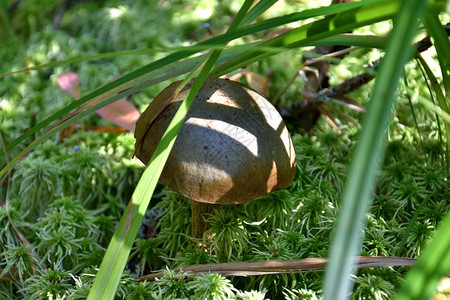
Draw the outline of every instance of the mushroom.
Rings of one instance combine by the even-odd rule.
[[[295,174],[295,153],[289,133],[280,115],[270,102],[256,92],[240,83],[224,79],[214,78],[207,78],[194,100],[186,117],[161,175],[160,180],[169,187],[192,200],[192,236],[201,238],[207,229],[204,219],[206,213],[210,213],[217,204],[241,204],[272,191],[284,188],[292,182]],[[178,95],[172,96],[181,81],[173,83],[162,91],[147,108],[137,121],[135,134],[136,140],[135,154],[144,164],[148,164],[151,157],[174,115],[191,88],[191,83],[185,86]]]

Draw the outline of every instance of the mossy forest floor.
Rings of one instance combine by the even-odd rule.
[[[190,201],[161,185],[157,187],[117,293],[117,299],[203,299],[205,294],[214,299],[316,299],[321,297],[322,272],[241,277],[224,277],[214,274],[191,277],[170,270],[194,264],[225,262],[298,259],[312,257],[326,257],[338,211],[351,154],[359,132],[358,127],[345,120],[334,130],[322,117],[310,135],[300,135],[289,123],[297,157],[298,169],[293,183],[287,188],[238,206],[225,206],[210,217],[209,244],[199,246],[190,237]],[[19,163],[0,189],[0,299],[85,299],[109,241],[145,166],[133,157],[135,140],[132,132],[121,134],[106,132],[94,126],[114,126],[96,115],[90,115],[77,125],[78,131],[61,141],[57,135],[42,144]],[[59,1],[20,1],[16,9],[2,12],[4,31],[0,30],[0,73],[71,58],[125,50],[168,47],[192,44],[211,36],[203,25],[208,22],[215,33],[223,32],[240,5],[240,1],[200,1],[195,4],[183,1],[112,1],[75,1],[62,15]],[[450,205],[450,175],[445,166],[439,123],[431,112],[412,100],[417,126],[403,86],[388,133],[388,146],[364,233],[362,255],[418,257]],[[56,79],[64,71],[79,73],[83,91],[89,91],[108,81],[164,56],[164,51],[144,54],[125,54],[110,58],[84,61],[7,76],[0,78],[0,133],[6,146],[33,125],[75,100],[57,87]],[[409,268],[402,267],[360,269],[356,274],[352,299],[389,299],[397,290]],[[272,96],[278,94],[301,63],[302,51],[292,51],[250,66],[247,70],[271,77],[269,91]],[[380,55],[375,50],[352,54],[330,69],[331,84],[360,73],[362,67]],[[167,82],[148,88],[129,99],[141,112]],[[268,13],[265,18],[318,4],[287,1]],[[298,101],[302,79],[298,78],[282,97],[280,106]],[[411,86],[421,92],[427,88],[417,70],[409,66],[406,71]],[[364,105],[370,94],[370,83],[348,96]],[[154,282],[140,282],[135,278],[160,269],[166,270],[165,276]],[[364,115],[336,105],[336,108],[360,121]],[[29,139],[8,154],[10,159],[33,140]],[[8,193],[10,219],[5,202]],[[6,164],[2,156],[0,168]]]

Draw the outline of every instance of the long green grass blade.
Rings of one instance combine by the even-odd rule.
[[[182,61],[178,63],[168,65],[148,73],[142,76],[108,90],[99,91],[98,96],[91,98],[87,95],[87,99],[82,107],[77,107],[80,103],[77,101],[72,103],[55,114],[34,127],[10,144],[6,149],[10,149],[17,145],[20,141],[30,136],[30,133],[35,133],[55,119],[61,118],[61,120],[50,128],[30,144],[6,165],[0,172],[0,179],[7,172],[25,155],[48,138],[62,129],[103,107],[119,99],[140,91],[144,88],[160,82],[188,72],[201,60],[201,56]],[[322,45],[341,45],[367,47],[383,48],[387,38],[371,36],[345,35],[338,35],[310,43],[311,46]],[[247,47],[241,47],[228,50],[219,58],[218,62],[224,62],[248,50]],[[264,50],[268,52],[278,53],[287,49],[279,47],[265,47]],[[69,112],[75,107],[76,109],[74,113]],[[95,96],[95,90],[90,96]],[[216,49],[223,49],[223,46]],[[262,50],[258,47],[258,51]],[[0,148],[0,155],[2,151]]]
[[[181,46],[177,47],[154,48],[133,50],[119,51],[86,56],[80,56],[73,58],[37,65],[8,73],[0,74],[0,78],[19,73],[23,73],[41,69],[95,60],[120,57],[125,56],[149,54],[153,53],[172,52],[186,50],[187,46]],[[305,46],[330,45],[335,45],[354,46],[376,48],[384,49],[386,37],[371,36],[367,35],[344,34],[334,36],[307,44]],[[226,46],[213,44],[209,45],[199,45],[189,46],[188,48],[196,53],[207,50],[224,50],[221,56],[221,61],[226,61],[233,57],[246,52],[259,52],[261,51],[272,52],[276,54],[287,50],[283,47],[260,46],[260,42],[255,42],[244,45]],[[198,61],[198,57],[177,62],[177,69],[184,69],[183,65],[193,59]]]
[[[450,272],[450,236],[448,231],[450,227],[450,213],[447,214],[435,233],[434,237],[418,259],[417,263],[408,274],[405,282],[394,300],[426,300],[431,299],[431,297],[436,288],[437,284],[441,278]]]
[[[384,49],[386,45],[388,39],[385,37],[372,36],[368,35],[346,34],[342,34],[338,35],[331,36],[317,41],[310,42],[312,43],[305,45],[309,46],[335,45],[360,47]]]
[[[437,13],[428,13],[424,20],[425,28],[426,26],[427,31],[432,38],[433,44],[435,46],[439,62],[441,69],[443,79],[445,94],[447,95],[447,99],[445,105],[448,107],[440,107],[448,112],[449,112],[450,102],[448,98],[450,94],[450,51],[449,53],[450,46],[450,42],[444,28],[440,22]]]
[[[417,99],[417,101],[423,105],[426,108],[435,113],[435,114],[443,119],[445,123],[450,125],[450,114],[443,110],[437,105],[425,97],[421,95],[416,95]],[[407,88],[406,87],[406,92],[411,96],[415,96],[413,95],[417,92],[411,89]]]
[[[435,97],[430,83],[428,79],[425,71],[423,66],[418,57],[418,55],[416,55],[417,65],[421,73],[425,80],[425,84],[429,92],[429,96],[433,105],[433,107],[438,107],[438,105],[436,105]],[[442,133],[441,124],[439,117],[435,112],[435,117],[439,139],[439,140],[442,145],[444,144],[444,140],[443,138],[444,134]],[[441,158],[441,162],[442,166],[444,166],[446,157],[442,156]]]
[[[417,59],[421,65],[426,75],[427,79],[430,83],[430,87],[437,99],[438,106],[428,102],[422,101],[431,110],[435,112],[444,119],[445,133],[446,138],[447,142],[446,147],[446,153],[447,169],[450,165],[450,124],[446,118],[445,113],[446,115],[450,114],[450,105],[448,102],[449,100],[445,96],[437,79],[431,69],[423,58],[420,54],[416,54]],[[446,70],[442,70],[443,74],[447,72]],[[445,114],[439,113],[444,112]],[[422,98],[417,98],[420,100]]]
[[[103,53],[90,56],[80,57],[73,58],[30,67],[20,70],[0,75],[2,77],[17,73],[40,69],[91,60],[110,58],[125,55],[132,55],[159,52],[181,51],[186,52],[192,51],[193,54],[206,50],[210,50],[213,45],[220,46],[229,41],[245,36],[251,35],[261,31],[268,30],[290,23],[306,19],[339,12],[364,5],[366,3],[355,2],[351,2],[313,9],[307,10],[297,13],[269,19],[250,26],[243,26],[235,31],[217,36],[195,45],[187,47],[156,48],[135,50],[121,51],[109,53]],[[248,25],[253,21],[276,0],[258,2],[252,10],[248,13],[243,21],[243,25]],[[371,0],[366,2],[373,2],[379,0]]]
[[[438,99],[439,107],[447,113],[450,113],[450,51],[449,53],[450,43],[448,36],[439,20],[438,15],[434,12],[428,14],[424,19],[424,23],[428,33],[431,37],[437,53],[438,59],[441,68],[443,87],[444,85],[445,96],[439,85],[433,73],[428,71],[429,67],[424,65],[426,65],[425,61],[422,58],[422,63],[431,82],[432,82],[432,86]],[[450,124],[446,121],[445,126],[447,140],[446,151],[447,168],[450,169]]]
[[[260,44],[261,48],[267,46],[293,48],[304,46],[309,43],[323,39],[332,36],[350,31],[356,28],[392,18],[398,11],[400,4],[400,0],[381,0],[379,1],[362,2],[366,5],[359,7],[350,9],[330,15],[321,20],[301,26],[278,36]],[[242,67],[250,63],[269,57],[274,54],[263,51],[258,52],[245,53],[216,68],[212,74],[217,75],[225,74],[237,68]]]
[[[83,106],[92,101],[102,102],[110,95],[132,87],[137,84],[154,79],[155,75],[149,73],[160,71],[164,68],[169,68],[173,64],[200,51],[198,46],[211,45],[221,45],[240,37],[289,23],[305,19],[344,11],[365,5],[366,3],[345,3],[336,5],[303,11],[286,16],[279,17],[267,20],[251,26],[249,26],[214,37],[198,44],[196,49],[187,47],[182,51],[176,52],[129,73],[101,87],[86,95],[40,122],[8,145],[5,150],[9,151],[26,139],[34,135],[55,121],[65,118],[72,112],[78,109],[83,111]],[[261,4],[257,4],[250,12],[250,16],[243,20],[247,24],[257,18],[258,14],[256,12],[261,13],[265,3]],[[10,168],[14,165],[9,165],[0,172],[0,179]],[[368,0],[367,3],[372,3],[379,0]],[[175,65],[173,68],[178,69],[182,67]],[[0,155],[3,155],[3,149],[0,149]],[[161,76],[165,79],[172,78],[165,76]],[[66,122],[66,127],[70,124]]]
[[[215,50],[205,57],[206,63],[201,62],[190,72],[185,81],[190,80],[201,68],[201,71],[191,88],[186,98],[182,103],[168,127],[150,160],[149,164],[138,184],[133,194],[130,202],[108,247],[98,273],[88,297],[88,299],[114,299],[119,282],[137,233],[158,181],[189,108],[202,85],[220,55],[221,50]],[[232,32],[241,22],[254,0],[246,0],[228,30]]]
[[[81,118],[81,112],[93,106],[100,108],[106,105],[106,101],[115,95],[127,96],[126,90],[131,89],[138,91],[134,88],[140,84],[142,88],[149,86],[154,83],[182,74],[192,68],[187,68],[187,65],[180,65],[175,63],[197,52],[187,47],[185,51],[181,51],[171,54],[164,58],[149,64],[103,86],[95,90],[77,101],[73,102],[64,108],[40,122],[7,146],[5,150],[9,151],[27,138],[34,135],[41,130],[52,123],[60,120],[58,123],[49,129],[52,133],[56,132],[55,128],[61,129]],[[217,45],[216,43],[221,42],[225,43],[233,39],[249,33],[255,32],[294,21],[330,13],[340,12],[362,6],[361,4],[345,3],[333,6],[309,10],[283,17],[275,18],[267,21],[259,23],[254,26],[249,26],[244,30],[236,30],[237,36],[234,31],[213,38],[199,44],[200,46],[205,45]],[[19,160],[37,145],[52,135],[44,134],[30,145],[0,171],[0,178],[4,176]],[[257,4],[252,11],[252,17],[244,20],[248,22],[256,18],[255,10],[262,11]],[[299,46],[311,44],[318,40],[318,36],[297,45]],[[366,3],[375,3],[379,0],[370,0]],[[270,44],[257,51],[270,47],[274,48]],[[0,156],[4,150],[0,148]],[[189,61],[190,64],[196,61]],[[88,110],[92,113],[95,110]],[[274,47],[278,47],[275,42]],[[122,97],[117,97],[116,101]],[[104,101],[104,105],[99,104]],[[272,51],[271,54],[276,53]]]
[[[88,299],[114,299],[121,275],[125,266],[135,238],[160,176],[174,143],[179,130],[189,107],[189,95],[180,107],[162,138],[139,182],[125,211],[110,243],[108,247],[89,295]],[[188,78],[193,76],[203,64],[201,63],[189,74]]]
[[[251,23],[258,17],[261,15],[274,4],[279,0],[270,0],[268,1],[260,1],[257,3],[255,5],[244,17],[244,18],[241,23],[242,24],[241,28]]]
[[[362,126],[362,130],[358,144],[355,150],[343,194],[343,202],[340,208],[336,231],[329,252],[330,261],[327,266],[323,284],[324,300],[346,299],[352,287],[351,273],[354,268],[354,256],[358,255],[360,247],[361,234],[364,223],[364,216],[371,203],[371,195],[374,190],[376,173],[385,150],[386,131],[390,118],[392,105],[394,101],[394,96],[404,65],[412,53],[412,40],[417,28],[418,20],[425,11],[426,0],[410,0],[403,2],[394,21],[395,25],[388,43],[386,53],[382,60],[371,99]]]

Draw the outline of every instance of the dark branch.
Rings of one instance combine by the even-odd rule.
[[[315,92],[313,87],[312,89],[310,83],[302,92],[303,100],[286,107],[279,108],[280,113],[286,121],[292,123],[295,127],[299,127],[300,130],[310,131],[314,124],[320,114],[318,106],[326,103],[333,99],[342,99],[345,101],[349,101],[343,96],[363,86],[375,78],[375,71],[381,61],[377,60],[368,67],[368,71],[353,77],[347,79],[338,85],[333,87],[325,87]],[[430,38],[428,36],[415,44],[417,51],[421,53],[427,50],[433,45]],[[321,82],[323,80],[327,82],[326,78],[328,74],[323,73],[324,68],[319,68],[320,78]],[[450,22],[444,26],[444,28],[450,37]],[[318,79],[309,78],[313,81]],[[327,68],[325,68],[326,72],[327,73]]]

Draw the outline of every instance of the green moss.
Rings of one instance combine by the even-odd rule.
[[[123,275],[117,294],[117,299],[182,298],[293,299],[320,299],[322,273],[290,274],[225,278],[214,273],[193,278],[191,274],[170,270],[188,265],[234,261],[326,257],[339,209],[351,153],[360,133],[356,125],[342,123],[335,131],[321,118],[310,136],[296,135],[292,137],[297,158],[297,171],[293,182],[287,189],[263,196],[244,205],[224,207],[208,217],[212,227],[202,242],[190,238],[190,201],[159,185],[133,249],[128,269]],[[0,298],[12,299],[23,296],[29,299],[62,298],[85,299],[109,241],[144,169],[143,165],[133,157],[135,140],[132,133],[112,134],[86,129],[91,125],[113,126],[94,114],[76,124],[77,132],[62,141],[56,136],[39,145],[33,152],[18,163],[12,174],[9,213],[17,228],[30,242],[25,247],[12,225],[4,205],[0,206],[0,277],[11,275],[14,267],[19,270],[18,276],[0,284]],[[6,31],[0,31],[1,72],[5,73],[40,64],[108,52],[188,45],[210,36],[202,25],[208,21],[214,33],[223,32],[240,5],[239,1],[199,1],[194,5],[185,1],[110,1],[75,2],[64,15],[59,30],[51,25],[60,2],[21,1],[17,9],[8,16],[13,35],[5,37]],[[363,254],[417,257],[450,207],[450,174],[445,168],[445,138],[442,134],[443,124],[415,100],[411,99],[418,125],[414,122],[405,86],[401,86],[393,120],[389,128],[388,145],[363,240]],[[56,77],[64,71],[79,72],[83,94],[112,79],[143,66],[168,54],[157,51],[148,54],[125,55],[70,64],[2,77],[0,87],[0,133],[7,146],[29,128],[74,100],[57,87]],[[357,272],[353,299],[390,298],[406,272],[406,268],[381,268]],[[302,65],[303,51],[293,50],[248,66],[249,70],[271,78],[269,88],[272,100]],[[330,84],[336,84],[363,71],[362,67],[380,56],[380,52],[360,49],[330,68]],[[298,76],[280,99],[279,105],[286,106],[302,99],[303,78]],[[129,99],[142,111],[166,83],[161,83],[143,90]],[[428,95],[426,84],[413,63],[406,66],[409,84],[421,95]],[[129,271],[135,275],[165,268],[165,275],[157,282],[137,282]],[[370,97],[370,84],[346,95],[364,105]],[[289,5],[280,5],[285,12],[293,12],[315,4],[288,1]],[[12,158],[35,138],[37,133],[8,154]],[[363,115],[339,106],[340,111],[360,121]],[[265,36],[265,32],[236,43],[248,43]],[[6,184],[0,187],[0,200],[6,199]],[[362,28],[363,32],[379,30],[374,28]],[[6,165],[2,156],[0,167]]]

